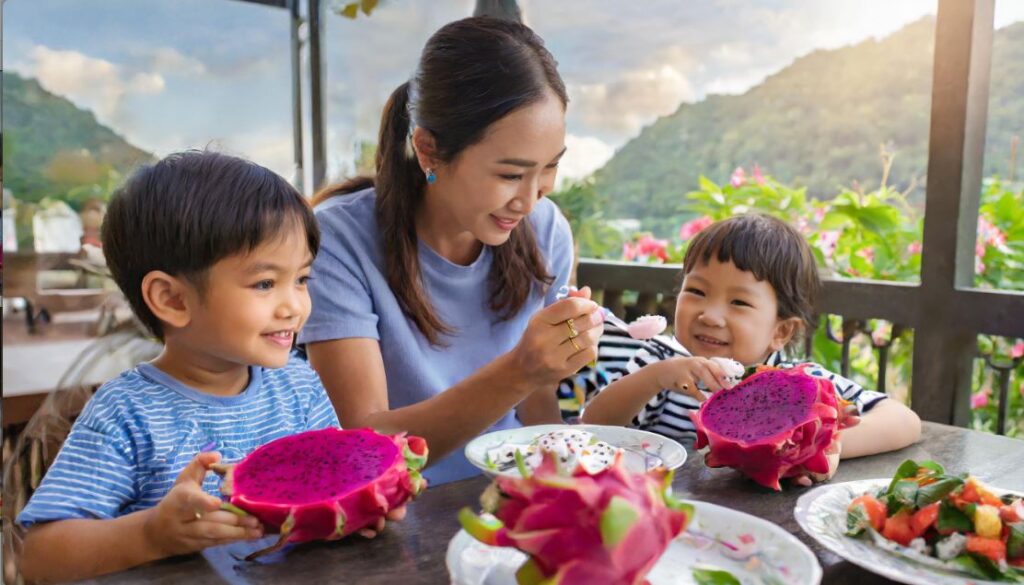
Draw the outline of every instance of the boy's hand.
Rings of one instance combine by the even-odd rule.
[[[725,373],[720,365],[714,361],[701,357],[675,357],[649,366],[658,368],[657,381],[659,387],[692,397],[699,402],[703,402],[706,398],[702,391],[698,388],[698,382],[702,383],[710,392],[717,392],[726,387]]]
[[[259,520],[254,517],[242,517],[220,509],[221,500],[202,491],[202,482],[210,467],[221,459],[218,453],[206,452],[198,454],[179,475],[173,487],[150,513],[144,528],[144,536],[149,546],[160,558],[201,551],[206,548],[242,540],[259,538],[264,535]]]

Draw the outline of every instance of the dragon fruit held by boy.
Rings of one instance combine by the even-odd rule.
[[[387,512],[402,505],[422,491],[427,484],[420,472],[427,459],[427,446],[422,438],[403,434],[381,435],[370,429],[345,430],[328,428],[283,437],[258,448],[232,468],[228,469],[222,492],[231,499],[223,507],[235,512],[252,514],[271,530],[280,532],[282,538],[273,546],[250,555],[247,560],[277,550],[286,544],[318,540],[335,540],[367,527],[374,528]]]
[[[704,463],[709,467],[734,467],[763,486],[780,491],[780,479],[809,473],[826,474],[829,469],[826,451],[839,431],[838,416],[839,405],[833,385],[829,380],[811,375],[806,371],[810,364],[788,369],[762,367],[735,387],[715,393],[691,416],[697,431],[696,448],[711,446]]]
[[[485,545],[515,547],[530,556],[516,574],[519,585],[550,583],[562,585],[640,584],[673,539],[683,531],[693,516],[693,507],[678,501],[671,494],[672,473],[662,468],[638,475],[628,472],[619,455],[611,466],[591,474],[579,465],[569,476],[560,468],[553,454],[547,453],[544,460],[531,476],[519,458],[522,477],[499,476],[481,498],[484,511],[494,515],[477,515],[465,507],[458,517],[464,529]]]

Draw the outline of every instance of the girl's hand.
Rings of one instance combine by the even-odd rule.
[[[649,366],[658,368],[657,382],[660,388],[667,389],[689,396],[702,403],[706,398],[704,394],[698,387],[698,381],[711,392],[717,392],[727,386],[726,375],[720,364],[712,360],[701,357],[676,357],[653,364]]]
[[[827,481],[833,477],[837,470],[840,461],[841,451],[841,444],[837,436],[826,450],[826,454],[828,462],[828,472],[824,474],[813,473],[809,472],[805,474],[797,476],[792,479],[793,483],[804,487],[808,487],[815,483],[819,483]]]
[[[836,473],[841,456],[842,445],[837,432],[826,452],[830,470],[825,474],[808,473],[794,478],[794,483],[808,488],[812,483],[828,481]],[[840,430],[856,426],[860,421],[859,413],[855,404],[843,401],[839,405],[837,425]]]
[[[174,485],[157,506],[151,509],[143,531],[149,547],[156,552],[160,558],[196,552],[211,547],[242,540],[261,538],[264,534],[259,520],[254,517],[242,517],[220,509],[221,500],[204,492],[201,484],[210,468],[220,460],[219,453],[205,452],[197,455],[179,475]]]
[[[584,288],[536,313],[531,319],[522,337],[511,354],[519,370],[538,386],[553,386],[563,379],[576,373],[586,364],[596,359],[598,341],[603,331],[603,315],[598,305],[589,299],[589,288]]]

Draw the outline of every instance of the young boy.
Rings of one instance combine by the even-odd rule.
[[[220,153],[192,151],[175,154],[137,171],[113,197],[103,227],[103,247],[111,272],[138,317],[165,346],[153,363],[144,363],[103,385],[87,404],[42,483],[16,521],[27,529],[20,569],[28,582],[80,579],[216,545],[263,536],[258,520],[219,510],[218,479],[207,471],[220,460],[234,461],[271,440],[301,431],[339,425],[337,418],[317,375],[301,359],[289,358],[294,336],[310,314],[309,271],[319,245],[319,232],[310,206],[285,180],[259,165]]]
[[[811,249],[801,235],[784,221],[765,215],[744,215],[717,222],[699,233],[690,244],[684,259],[682,288],[677,300],[674,322],[674,338],[660,336],[645,342],[635,342],[623,334],[606,334],[605,364],[599,363],[598,373],[606,384],[591,384],[597,395],[586,406],[582,418],[585,423],[627,425],[652,431],[692,444],[696,434],[688,413],[698,408],[708,392],[719,391],[729,385],[721,362],[709,358],[731,358],[746,366],[761,364],[788,368],[797,364],[785,360],[781,352],[813,323],[814,300],[821,286]],[[830,459],[833,474],[840,456],[849,458],[899,449],[918,440],[921,421],[911,409],[876,392],[865,390],[855,383],[818,366],[808,372],[831,380],[841,397],[856,404],[860,423],[843,431]],[[799,483],[808,484],[810,478],[798,478]],[[852,416],[846,424],[858,422]]]

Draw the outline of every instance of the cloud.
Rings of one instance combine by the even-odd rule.
[[[574,180],[587,176],[605,164],[615,154],[612,146],[597,138],[589,136],[579,136],[572,134],[566,134],[566,152],[559,164],[559,181]]]
[[[106,60],[89,56],[77,51],[55,50],[37,44],[29,53],[29,62],[18,66],[28,75],[36,78],[43,87],[53,93],[66,97],[79,106],[91,110],[102,123],[110,124],[120,117],[122,104],[125,97],[131,94],[159,94],[165,89],[165,80],[159,73],[143,72],[129,73],[118,65]]]
[[[682,72],[670,64],[664,64],[656,67],[627,71],[609,82],[586,84],[569,84],[572,113],[579,117],[585,127],[592,130],[601,130],[623,137],[635,136],[643,126],[662,116],[670,114],[676,110],[680,103],[694,99],[695,93],[692,84]]]
[[[148,68],[166,74],[175,74],[185,76],[201,76],[207,74],[207,67],[201,60],[185,55],[172,47],[158,47],[150,51]]]

